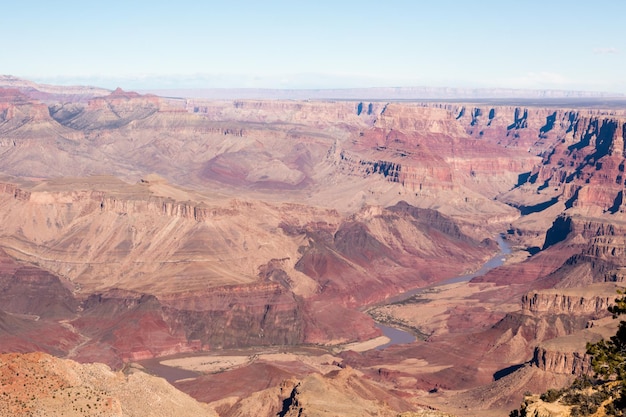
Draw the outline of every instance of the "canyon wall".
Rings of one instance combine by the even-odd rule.
[[[532,314],[558,314],[581,315],[588,316],[593,319],[608,316],[608,307],[614,304],[617,292],[617,287],[613,285],[603,286],[587,287],[583,292],[579,288],[573,289],[567,289],[563,288],[552,290],[547,290],[535,291],[527,294],[522,297],[522,312]]]
[[[531,365],[550,373],[555,374],[574,375],[578,377],[583,376],[593,376],[593,370],[591,364],[591,357],[585,353],[577,352],[569,352],[549,350],[544,347],[536,347],[531,361]]]
[[[602,335],[593,323],[607,317],[617,284],[625,279],[626,232],[624,214],[624,143],[626,114],[622,111],[586,110],[471,104],[236,100],[219,102],[160,98],[121,91],[74,102],[44,103],[20,91],[0,90],[0,160],[4,176],[0,181],[0,326],[3,348],[19,351],[39,350],[84,361],[102,361],[121,369],[126,362],[172,354],[255,347],[317,345],[321,348],[372,339],[381,333],[364,309],[395,295],[475,270],[499,250],[491,237],[505,230],[513,250],[499,269],[449,290],[439,288],[396,307],[410,310],[404,318],[432,330],[419,342],[377,351],[341,353],[343,358],[394,392],[437,388],[468,389],[486,383],[529,359],[535,369],[564,376],[589,372],[584,350],[566,337],[593,340]],[[307,381],[311,393],[328,380],[360,388],[350,371]],[[311,404],[304,391],[281,397]],[[284,414],[300,412],[286,404]]]
[[[0,206],[7,237],[1,240],[8,256],[24,264],[35,264],[57,274],[42,275],[31,285],[24,274],[13,273],[13,278],[29,288],[18,309],[9,299],[5,310],[13,314],[52,314],[53,285],[45,283],[61,279],[68,288],[57,297],[60,312],[46,322],[52,328],[61,325],[73,335],[64,353],[81,361],[100,360],[119,367],[123,362],[197,350],[263,346],[340,343],[372,338],[380,334],[371,318],[358,310],[361,306],[380,301],[399,292],[459,274],[470,264],[478,264],[497,248],[491,240],[478,241],[465,233],[453,219],[431,209],[422,209],[403,202],[387,208],[369,206],[347,218],[333,210],[317,209],[296,204],[274,205],[251,200],[208,198],[173,188],[161,180],[146,179],[131,185],[109,177],[92,177],[87,179],[39,181],[35,184],[0,182]],[[44,309],[35,293],[46,285],[48,303]],[[33,333],[27,333],[34,343],[45,346]],[[440,259],[448,259],[443,268]]]

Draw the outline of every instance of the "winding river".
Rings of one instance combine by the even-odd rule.
[[[496,239],[500,249],[499,253],[487,261],[480,269],[475,272],[451,278],[430,286],[423,287],[402,293],[386,300],[383,304],[387,304],[404,301],[428,289],[454,283],[468,281],[475,277],[483,275],[492,269],[502,265],[507,254],[511,253],[510,248],[501,235],[497,235]],[[199,372],[168,366],[161,363],[165,358],[155,358],[140,362],[148,371],[164,378],[173,383],[174,381],[187,378],[196,378],[199,374]],[[416,340],[415,335],[402,329],[378,323],[377,326],[390,340],[388,343],[378,346],[372,349],[380,350],[393,345],[410,343]],[[200,352],[193,354],[181,354],[172,356],[172,358],[206,355],[208,352]],[[236,354],[240,355],[243,353],[239,352]]]
[[[451,278],[430,286],[411,290],[395,296],[388,299],[384,304],[388,304],[402,302],[420,293],[426,289],[434,288],[450,284],[469,281],[474,278],[485,274],[489,271],[504,264],[507,255],[511,253],[511,249],[500,233],[496,238],[500,251],[493,257],[483,264],[480,269],[472,273]],[[390,341],[375,348],[377,350],[381,350],[393,345],[410,343],[416,340],[416,335],[399,328],[377,323],[377,326]]]

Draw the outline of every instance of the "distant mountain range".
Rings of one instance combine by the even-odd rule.
[[[160,96],[214,99],[286,99],[301,100],[310,99],[369,100],[399,100],[486,99],[569,99],[610,98],[625,98],[623,94],[603,92],[556,90],[531,90],[521,89],[487,88],[476,89],[466,88],[432,87],[380,87],[375,88],[319,89],[259,89],[255,88],[233,89],[164,89],[142,90],[142,92],[155,94]]]
[[[0,88],[9,88],[18,90],[23,93],[25,93],[30,97],[39,99],[44,101],[49,100],[55,101],[63,98],[81,101],[93,97],[108,95],[111,91],[103,88],[88,86],[62,86],[43,84],[39,84],[34,82],[9,75],[0,75]]]
[[[160,96],[211,99],[281,99],[304,100],[308,99],[363,100],[448,100],[469,99],[473,100],[508,99],[540,100],[581,99],[626,99],[624,94],[605,92],[583,91],[492,88],[411,87],[378,87],[376,88],[312,89],[274,89],[252,88],[212,88],[208,89],[196,88],[172,89],[141,89],[140,92],[155,94]],[[107,95],[111,90],[90,86],[60,86],[45,84],[40,84],[9,75],[0,75],[0,88],[14,88],[32,93],[36,91],[42,92],[40,99],[71,95],[86,98]]]

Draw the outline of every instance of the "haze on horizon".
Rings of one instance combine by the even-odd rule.
[[[246,0],[227,2],[182,0],[177,2],[149,1],[125,2],[114,0],[88,4],[77,1],[53,2],[26,1],[5,3],[0,20],[0,35],[4,39],[1,72],[39,82],[59,84],[88,84],[111,88],[122,86],[127,89],[233,88],[347,88],[412,86],[581,90],[626,93],[626,38],[621,21],[626,11],[626,2],[601,0],[592,4],[559,0],[549,2],[533,0],[515,5],[499,1],[464,2],[449,0],[434,2],[402,1],[321,1],[301,3],[282,1],[257,2]]]

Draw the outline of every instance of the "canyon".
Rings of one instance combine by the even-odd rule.
[[[189,412],[223,416],[272,415],[500,415],[518,406],[525,391],[538,392],[591,372],[584,344],[612,336],[618,326],[608,310],[626,278],[626,175],[626,109],[608,101],[591,107],[572,98],[555,107],[479,101],[284,100],[176,98],[91,88],[42,86],[6,76],[0,79],[0,348],[0,368],[30,369],[57,380],[61,368],[80,374],[98,371],[97,380],[120,381],[108,404],[123,415],[126,398],[121,394],[137,377]],[[11,403],[0,399],[1,407],[59,407],[48,388]],[[499,251],[498,238],[510,248],[498,266],[465,282],[450,279],[476,271]],[[398,328],[417,336],[414,342],[385,345],[379,324]],[[54,389],[55,394],[94,385],[82,376]]]

